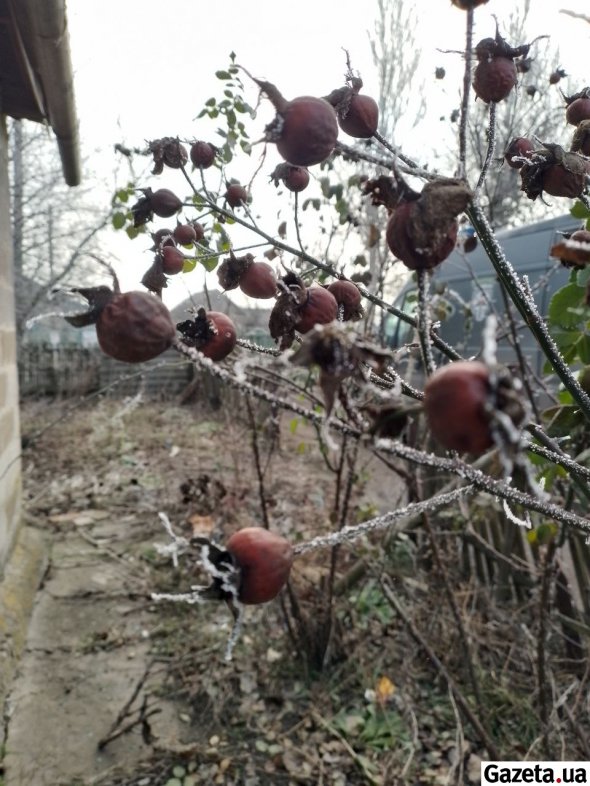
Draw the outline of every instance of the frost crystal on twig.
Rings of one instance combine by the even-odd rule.
[[[294,555],[298,555],[322,548],[331,548],[336,545],[355,541],[371,532],[391,527],[396,521],[436,510],[441,507],[456,501],[475,492],[475,487],[467,486],[451,492],[435,496],[422,502],[412,503],[399,509],[359,524],[345,527],[339,531],[325,536],[319,536],[299,545],[294,548]]]

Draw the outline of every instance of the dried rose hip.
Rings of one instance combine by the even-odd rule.
[[[389,218],[386,230],[386,241],[393,254],[412,270],[424,270],[433,268],[449,256],[455,246],[458,230],[457,216],[465,210],[471,198],[471,192],[462,180],[431,181],[425,185],[422,192],[411,201],[400,202]]]
[[[566,119],[568,123],[576,126],[583,121],[590,119],[590,88],[586,87],[581,91],[571,96],[565,97],[567,107],[566,112]]]
[[[303,191],[308,186],[310,178],[309,171],[305,168],[287,163],[283,163],[278,165],[270,176],[275,185],[278,186],[281,180],[287,189],[296,193]]]
[[[150,234],[154,244],[153,246],[153,250],[158,250],[164,246],[175,246],[175,241],[172,230],[164,228]]]
[[[478,454],[483,452],[493,445],[488,409],[491,392],[488,367],[482,363],[474,361],[452,363],[437,370],[427,381],[424,391],[424,409],[430,429],[437,440],[448,449]]]
[[[210,311],[200,308],[195,318],[177,324],[177,329],[181,333],[184,343],[197,349],[205,356],[214,361],[218,361],[223,359],[232,352],[237,342],[237,335],[234,323],[227,315],[220,312]]]
[[[367,139],[372,137],[378,129],[379,111],[378,106],[374,99],[369,96],[359,94],[363,84],[362,79],[354,76],[350,66],[346,78],[347,83],[344,87],[335,89],[325,99],[335,108],[340,128],[346,133],[355,138]]]
[[[238,589],[238,599],[243,603],[249,605],[265,603],[275,598],[288,581],[293,560],[293,551],[287,540],[274,532],[258,527],[248,527],[238,531],[231,536],[226,545],[226,549],[233,558],[240,570],[240,579]]]
[[[299,306],[298,316],[295,326],[300,333],[304,334],[311,330],[316,324],[327,324],[337,319],[338,315],[338,304],[333,294],[326,289],[319,287],[311,287],[306,289],[306,298],[302,305]]]
[[[104,353],[117,360],[130,363],[137,363],[150,360],[161,354],[171,346],[176,334],[175,328],[168,310],[161,300],[144,292],[114,293],[107,287],[75,289],[89,301],[90,309],[87,313],[65,318],[69,323],[77,327],[95,324],[99,346]]]
[[[504,157],[506,162],[511,168],[520,169],[528,158],[534,151],[534,144],[530,139],[523,137],[519,137],[512,139],[505,151]]]
[[[231,182],[227,184],[227,189],[224,198],[231,208],[236,208],[247,203],[248,199],[248,192],[239,182]]]
[[[583,120],[578,125],[574,134],[571,147],[571,152],[577,152],[585,156],[590,157],[590,120]]]
[[[357,320],[363,317],[363,310],[361,304],[361,294],[357,286],[353,282],[342,279],[333,282],[327,287],[328,291],[335,297],[339,310],[342,309],[342,321]]]
[[[274,297],[277,292],[277,279],[273,269],[270,265],[264,262],[252,262],[240,278],[239,287],[245,294],[251,297],[261,299],[266,299]]]
[[[160,250],[160,255],[162,262],[162,270],[167,275],[175,275],[179,273],[183,270],[185,259],[184,255],[178,248],[171,246],[165,246]]]
[[[302,96],[289,101],[285,99],[275,85],[264,80],[254,79],[259,88],[266,94],[277,112],[277,116],[265,129],[266,141],[275,143],[280,154],[287,162],[297,166],[305,167],[320,163],[329,157],[335,146],[338,134],[338,124],[336,114],[331,105],[324,99],[311,96]]]
[[[232,251],[230,256],[224,260],[217,270],[218,280],[224,291],[232,290],[239,286],[245,294],[251,297],[265,299],[275,297],[277,290],[277,279],[271,266],[264,262],[255,262],[254,258],[251,253],[238,258]]]
[[[530,45],[524,45],[514,48],[508,45],[506,41],[496,31],[496,37],[483,39],[476,46],[476,55],[478,62],[474,74],[473,87],[477,96],[486,103],[498,102],[506,98],[517,83],[517,71],[514,61],[516,57],[527,56]]]
[[[149,198],[151,209],[157,216],[164,218],[168,218],[176,214],[182,208],[182,202],[173,192],[165,188],[154,191]]]
[[[558,84],[563,77],[564,79],[567,75],[565,71],[561,68],[557,68],[556,70],[551,73],[548,80],[550,84]]]
[[[493,385],[490,370],[485,364],[478,361],[456,361],[440,368],[428,379],[424,391],[424,409],[429,426],[435,438],[447,449],[476,454],[481,454],[494,445],[494,414],[497,409],[508,415],[515,426],[521,425],[525,412],[511,385],[511,376],[500,374]]]
[[[198,221],[193,221],[191,224],[195,232],[196,237],[195,238],[195,242],[200,242],[205,236],[205,230],[203,226]]]
[[[590,171],[590,161],[577,153],[566,152],[560,146],[555,144],[545,143],[543,148],[536,151],[531,158],[530,162],[526,162],[520,170],[521,178],[521,188],[529,198],[534,200],[544,192],[557,197],[575,198],[581,196],[587,188]]]
[[[200,140],[195,142],[191,145],[190,152],[190,157],[193,164],[196,168],[208,169],[213,164],[217,153],[217,148],[211,144]]]
[[[181,245],[190,245],[196,242],[197,236],[194,224],[178,224],[173,233],[175,241]]]
[[[166,137],[150,142],[148,149],[153,154],[154,166],[152,170],[152,175],[160,174],[163,170],[164,165],[176,169],[180,168],[186,164],[188,157],[185,147],[177,139],[170,137]]]

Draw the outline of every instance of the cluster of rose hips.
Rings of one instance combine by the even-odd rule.
[[[557,197],[579,198],[587,192],[590,174],[590,87],[583,90],[570,96],[564,96],[566,102],[565,117],[567,123],[576,127],[569,151],[564,150],[560,145],[545,142],[541,144],[527,137],[517,137],[510,142],[505,152],[505,159],[510,167],[520,170],[522,184],[521,189],[533,200],[544,192]]]
[[[205,228],[193,220],[153,233],[155,260],[141,282],[153,293],[112,291],[106,287],[78,290],[89,302],[88,312],[68,319],[74,325],[95,324],[100,348],[116,360],[134,363],[149,360],[161,354],[177,340],[218,362],[230,354],[238,342],[236,327],[227,315],[199,308],[193,318],[175,325],[159,296],[167,278],[182,271],[187,261],[180,247],[201,242]],[[283,350],[291,345],[296,335],[312,334],[311,348],[298,355],[301,362],[318,364],[326,377],[340,385],[341,380],[367,367],[381,371],[386,357],[359,342],[341,339],[331,324],[361,318],[361,292],[350,280],[337,280],[326,286],[306,283],[293,272],[277,277],[272,267],[248,254],[238,258],[232,251],[217,270],[223,290],[239,289],[251,298],[275,299],[268,330]],[[271,83],[255,80],[276,108],[276,118],[265,128],[265,140],[275,143],[284,160],[270,176],[295,193],[304,189],[309,181],[308,167],[325,161],[335,149],[339,128],[356,138],[369,139],[377,133],[378,111],[374,99],[360,94],[361,80],[349,75],[346,85],[324,98],[304,96],[287,101]],[[478,455],[498,442],[507,420],[519,428],[525,415],[512,386],[497,371],[477,362],[456,362],[432,374],[425,388],[424,410],[432,433],[445,448]],[[365,192],[390,211],[385,235],[390,250],[411,270],[425,271],[437,266],[452,252],[456,242],[459,218],[473,197],[467,183],[459,179],[429,181],[419,194],[411,190],[397,177],[365,182]],[[263,603],[276,596],[288,578],[294,554],[285,539],[260,527],[237,531],[224,550],[207,544],[214,579],[207,596],[246,603]],[[511,49],[498,37],[482,41],[475,50],[479,61],[474,77],[474,87],[481,100],[499,101],[514,87],[513,60],[528,48]],[[217,149],[209,143],[195,140],[188,152],[178,139],[166,138],[150,143],[155,175],[165,167],[182,168],[190,160],[197,169],[204,170],[215,164]],[[181,199],[165,188],[145,191],[132,210],[136,227],[156,217],[173,218],[182,208]],[[231,180],[224,195],[225,203],[234,210],[248,202],[247,189]],[[470,9],[487,0],[453,0],[460,8]]]

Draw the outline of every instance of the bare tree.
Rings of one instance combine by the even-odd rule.
[[[518,171],[506,165],[503,158],[504,151],[514,137],[535,137],[542,141],[561,143],[566,148],[570,140],[565,140],[564,101],[560,91],[559,50],[551,45],[549,39],[541,39],[533,44],[529,57],[516,61],[520,79],[518,88],[507,100],[496,104],[494,118],[496,145],[495,158],[481,191],[481,202],[493,226],[502,227],[529,220],[539,213],[539,205],[520,194],[520,180]],[[491,116],[487,105],[477,101],[471,109],[467,128],[468,166],[472,172],[481,170],[486,157]],[[527,25],[531,2],[527,0],[507,18],[501,34],[512,46],[527,43]],[[542,214],[547,216],[547,205],[542,205]]]
[[[377,16],[373,34],[370,38],[371,49],[379,80],[379,96],[380,128],[381,134],[393,144],[396,144],[396,132],[400,118],[406,117],[411,107],[416,126],[424,116],[425,110],[424,94],[415,80],[420,60],[420,48],[417,43],[413,32],[419,28],[415,5],[397,0],[377,0]]]
[[[110,211],[103,209],[97,211],[90,201],[88,191],[68,188],[64,183],[58,154],[53,141],[42,127],[15,120],[10,123],[10,153],[11,207],[17,324],[17,334],[21,340],[28,319],[37,311],[52,289],[70,283],[69,275],[85,261],[85,253],[98,250],[97,237],[109,221]]]

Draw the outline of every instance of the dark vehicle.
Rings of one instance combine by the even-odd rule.
[[[508,317],[508,307],[514,317],[519,343],[532,371],[541,374],[544,357],[511,301],[504,293],[493,266],[480,243],[473,252],[467,253],[457,250],[434,270],[431,284],[433,320],[440,321],[439,335],[467,359],[481,354],[483,339],[482,332],[488,315],[494,312],[498,320],[498,360],[508,365],[517,363]],[[562,234],[580,228],[580,221],[566,215],[517,228],[498,232],[497,238],[508,260],[519,275],[527,277],[540,313],[546,316],[551,296],[568,281],[570,271],[550,256],[550,248],[562,239]],[[387,315],[383,327],[383,338],[388,345],[397,349],[415,340],[413,327],[392,315]],[[418,293],[413,279],[401,291],[394,304],[406,313],[414,315]]]

